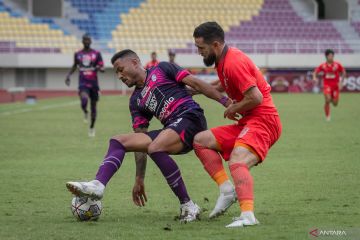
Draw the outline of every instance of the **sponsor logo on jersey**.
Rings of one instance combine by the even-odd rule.
[[[326,73],[325,76],[325,78],[330,79],[332,79],[336,77],[337,76],[333,73]]]
[[[239,135],[239,138],[242,138],[243,137],[248,133],[249,129],[248,127],[245,127],[241,132]]]
[[[146,94],[147,96],[147,94],[150,89],[150,87],[149,86],[145,86],[141,92],[141,97],[144,97]]]
[[[152,93],[152,96],[149,103],[148,107],[150,111],[155,112],[157,105],[157,100],[154,93],[153,95]]]
[[[157,78],[155,74],[154,73],[151,77],[151,79],[154,83],[157,79]]]
[[[82,65],[86,67],[89,67],[92,59],[91,56],[92,55],[88,55],[86,54],[82,56]]]
[[[169,105],[176,99],[173,97],[168,98],[170,99],[165,100],[164,104],[161,111],[159,115],[159,119],[161,120],[169,115],[171,113],[168,110]]]

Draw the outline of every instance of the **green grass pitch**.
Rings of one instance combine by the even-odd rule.
[[[217,198],[218,190],[193,153],[174,157],[180,167],[190,195],[204,210],[200,221],[188,224],[180,224],[173,219],[179,212],[179,205],[154,163],[149,158],[145,183],[148,199],[146,207],[138,208],[132,203],[131,192],[135,175],[135,166],[132,153],[127,155],[121,168],[108,185],[103,201],[104,211],[98,222],[77,222],[70,212],[71,194],[65,189],[65,182],[72,180],[92,180],[107,148],[109,136],[130,132],[131,128],[128,107],[128,97],[120,96],[102,97],[99,104],[96,138],[90,139],[87,135],[87,127],[82,121],[82,116],[77,98],[63,98],[40,101],[37,105],[31,106],[19,103],[0,105],[0,240],[23,239],[67,239],[175,239],[310,239],[309,232],[313,228],[336,229],[360,229],[360,106],[360,94],[342,94],[338,108],[332,108],[332,122],[325,122],[323,114],[323,95],[301,94],[280,94],[274,96],[283,124],[283,133],[281,139],[271,150],[264,164],[252,169],[255,183],[255,213],[262,225],[254,227],[226,229],[225,225],[230,223],[232,218],[240,214],[236,204],[223,216],[211,221],[207,217]],[[196,98],[205,110],[209,127],[230,123],[222,118],[223,107],[201,96]],[[152,129],[161,127],[155,118],[152,124]],[[360,239],[359,235],[353,239]]]

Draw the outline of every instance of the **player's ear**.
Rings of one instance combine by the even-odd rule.
[[[133,59],[132,57],[131,62],[133,65],[134,67],[135,65],[135,67],[139,65],[139,63],[138,59],[134,58]]]
[[[220,46],[220,42],[216,41],[215,40],[212,44],[212,45],[214,48],[218,48]]]

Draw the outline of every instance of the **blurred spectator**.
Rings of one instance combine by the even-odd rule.
[[[151,55],[151,61],[150,61],[146,64],[145,69],[149,69],[150,68],[158,65],[159,63],[158,59],[157,61],[157,56],[156,52],[152,52]]]

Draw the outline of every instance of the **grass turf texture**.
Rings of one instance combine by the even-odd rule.
[[[240,215],[237,203],[223,216],[211,221],[207,217],[218,196],[218,188],[206,173],[193,153],[174,157],[180,167],[190,195],[204,210],[200,221],[188,224],[180,224],[173,218],[178,215],[179,205],[154,163],[149,158],[145,183],[148,200],[147,207],[139,208],[132,203],[131,192],[134,180],[135,166],[132,153],[128,153],[120,170],[108,185],[103,203],[104,211],[98,222],[77,222],[71,214],[70,205],[72,197],[65,187],[65,182],[72,180],[92,180],[107,148],[109,137],[116,134],[131,132],[128,108],[128,98],[122,96],[102,97],[99,105],[96,137],[92,139],[87,136],[87,127],[83,122],[77,98],[64,98],[40,101],[36,106],[17,104],[0,105],[0,177],[1,181],[0,202],[0,239],[75,239],[86,237],[93,239],[281,239],[309,239],[309,231],[314,228],[337,229],[360,229],[359,189],[360,111],[360,94],[342,94],[339,107],[332,110],[332,122],[325,122],[323,111],[323,97],[319,95],[302,94],[292,95],[273,95],[283,121],[283,133],[281,139],[271,150],[264,164],[252,169],[255,182],[255,211],[261,225],[254,227],[226,229],[225,225],[231,223],[232,217]],[[203,97],[195,97],[205,109],[209,127],[231,122],[222,118],[223,108],[218,104]],[[160,127],[158,120],[153,120],[151,130]]]

